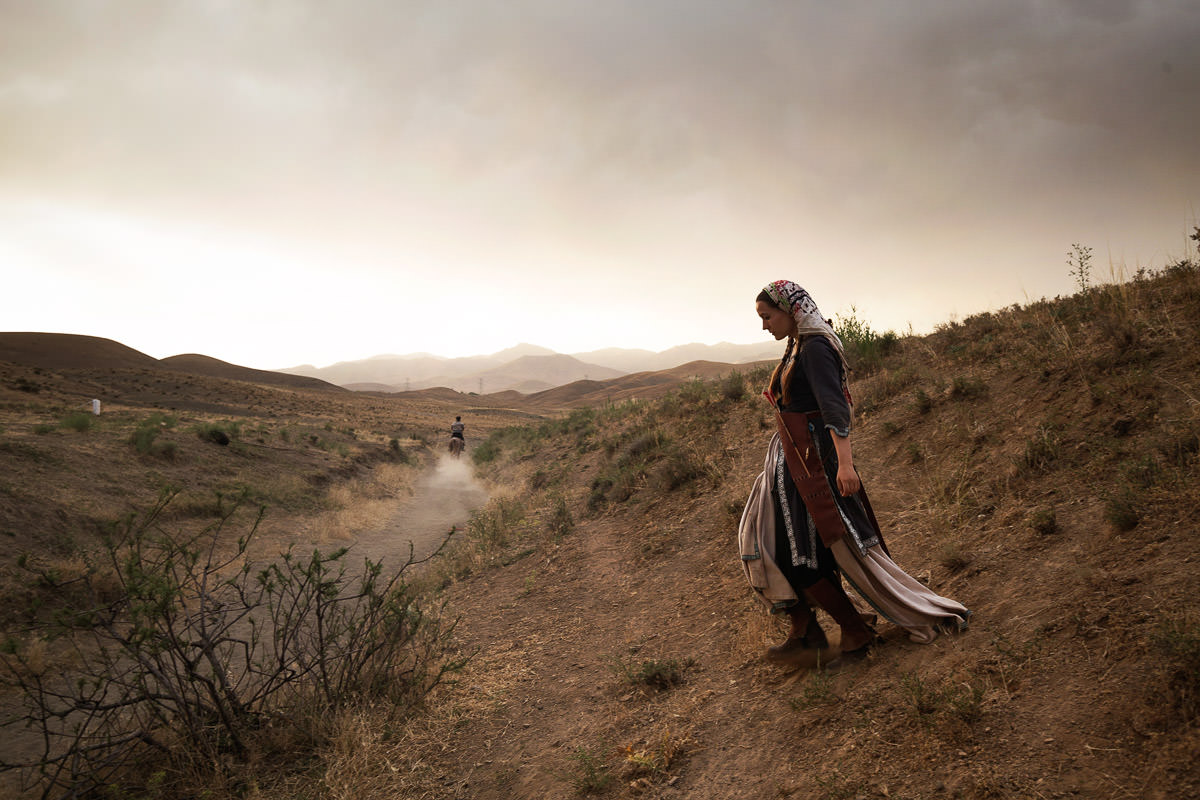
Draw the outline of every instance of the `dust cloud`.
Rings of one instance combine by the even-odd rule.
[[[375,560],[383,560],[386,566],[396,566],[408,558],[410,545],[415,559],[424,559],[440,545],[451,527],[464,528],[472,512],[486,503],[488,498],[487,490],[475,480],[469,459],[454,459],[448,456],[441,456],[434,467],[421,475],[415,483],[412,496],[402,503],[393,517],[375,531],[361,534],[352,551]]]

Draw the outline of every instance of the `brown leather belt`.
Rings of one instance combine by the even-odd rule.
[[[824,544],[829,547],[845,535],[846,528],[820,458],[818,449],[812,441],[808,425],[810,418],[820,415],[797,412],[783,412],[776,410],[776,420],[783,446],[783,452],[794,484]]]

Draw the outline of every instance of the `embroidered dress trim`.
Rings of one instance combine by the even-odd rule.
[[[782,444],[779,444],[776,460],[775,479],[775,490],[783,516],[791,557],[791,566],[801,566],[812,569],[818,568],[816,556],[817,551],[815,527],[810,516],[805,512],[808,531],[808,557],[801,553],[797,545],[791,507],[787,499],[786,488],[789,484],[786,468],[786,460],[783,455]]]
[[[786,491],[785,461],[782,455],[782,445],[776,461],[775,479],[776,485],[776,492],[783,515],[786,533],[791,553],[791,562],[793,566],[800,566],[800,557],[796,543],[790,505],[787,500]]]

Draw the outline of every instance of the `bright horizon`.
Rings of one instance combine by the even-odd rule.
[[[195,352],[245,366],[270,369],[424,352],[450,358],[494,353],[525,342],[568,354],[614,347],[659,351],[690,343],[770,343],[753,313],[753,296],[770,280],[787,277],[807,286],[826,317],[855,313],[878,331],[926,333],[945,321],[1076,290],[1065,259],[1073,242],[1093,247],[1093,284],[1194,254],[1187,239],[1200,208],[1200,8],[1189,2],[934,2],[916,10],[891,4],[690,0],[596,5],[530,0],[508,4],[415,2],[400,15],[390,3],[176,4],[133,17],[111,2],[0,3],[0,274],[5,294],[0,329],[86,334],[113,339],[157,358]]]

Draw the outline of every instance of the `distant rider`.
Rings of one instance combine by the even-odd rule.
[[[465,447],[465,439],[464,434],[465,426],[461,420],[461,416],[456,416],[455,422],[451,426],[451,437],[463,441]]]

